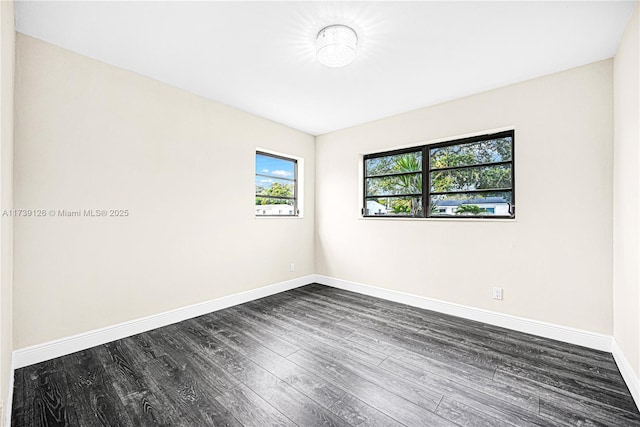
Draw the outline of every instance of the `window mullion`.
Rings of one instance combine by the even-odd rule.
[[[423,152],[422,157],[423,181],[422,179],[423,185],[422,195],[423,203],[423,216],[426,218],[430,216],[430,187],[431,183],[430,178],[430,166],[429,149],[427,145],[422,147]]]
[[[408,198],[406,197],[415,198],[422,197],[423,193],[401,193],[403,194],[399,194],[377,195],[365,195],[365,199],[371,199],[390,198]]]
[[[440,195],[455,194],[478,193],[488,193],[503,192],[507,192],[512,191],[512,187],[503,187],[499,188],[475,189],[458,190],[446,191],[438,191],[440,192],[435,191],[430,194],[432,195]]]
[[[298,204],[298,163],[296,160],[294,163],[294,204],[294,211],[293,211],[295,215],[299,215]]]
[[[472,164],[468,165],[454,166],[438,168],[434,169],[430,169],[429,172],[452,171],[459,170],[476,168],[480,168],[493,166],[512,165],[512,159],[507,161],[494,162],[484,163]]]

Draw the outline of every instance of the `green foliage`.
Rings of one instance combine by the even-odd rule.
[[[286,185],[281,183],[276,182],[271,184],[268,188],[265,188],[260,186],[256,186],[256,192],[265,197],[256,197],[255,205],[289,204],[288,200],[281,199],[277,199],[269,198],[269,196],[289,197],[293,197],[293,184]]]
[[[510,138],[500,138],[486,141],[479,141],[474,143],[435,148],[430,150],[431,168],[437,168],[463,166],[487,163],[491,163],[510,160],[512,155]]]
[[[495,140],[481,141],[473,144],[459,145],[437,148],[430,151],[432,169],[460,166],[474,165],[511,160],[511,145],[509,137]],[[431,173],[432,190],[438,192],[471,190],[480,189],[511,188],[511,169],[509,165],[499,165],[497,166],[480,167],[458,170],[435,171]]]
[[[367,175],[396,174],[402,175],[389,176],[380,178],[367,179],[367,195],[374,195],[417,194],[422,192],[422,152],[414,152],[403,154],[378,158],[367,161]],[[417,198],[408,199],[391,198],[389,199],[380,199],[379,202],[385,205],[396,214],[403,214],[416,216],[421,208],[421,204]]]
[[[479,215],[483,213],[487,212],[487,210],[479,207],[480,206],[474,205],[462,205],[457,208],[456,212],[456,215]]]
[[[432,187],[433,191],[439,192],[452,191],[459,191],[479,189],[485,189],[506,188],[511,187],[511,167],[508,165],[498,165],[494,166],[455,170],[435,171],[431,173]]]
[[[369,159],[367,162],[367,176],[385,175],[402,172],[421,172],[422,152],[418,151],[416,152]]]
[[[431,169],[437,169],[430,174],[431,192],[467,191],[479,189],[488,190],[512,187],[510,165],[473,166],[511,160],[511,138],[500,138],[493,140],[429,149]],[[365,166],[368,178],[366,182],[366,196],[379,196],[378,202],[384,205],[395,214],[418,216],[422,208],[420,198],[402,197],[387,198],[384,196],[416,194],[421,194],[423,177],[422,164],[422,151],[368,159]],[[487,211],[473,205],[463,205],[458,210],[459,214],[480,214]],[[429,208],[435,213],[438,201],[431,199]],[[459,166],[471,166],[468,168],[460,169],[436,170],[440,168],[449,168]],[[482,193],[477,197],[490,197],[489,193]],[[460,200],[467,199],[468,195],[460,194]],[[451,195],[447,199],[456,199],[456,195]]]
[[[401,199],[391,200],[390,206],[394,214],[410,214],[412,209],[412,203],[408,200]]]

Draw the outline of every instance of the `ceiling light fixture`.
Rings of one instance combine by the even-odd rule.
[[[356,48],[358,39],[354,30],[348,26],[342,25],[331,25],[324,28],[318,33],[316,43],[317,59],[321,64],[331,68],[340,68],[349,65],[354,59],[356,55]]]

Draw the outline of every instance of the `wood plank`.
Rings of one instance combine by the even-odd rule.
[[[174,402],[178,401],[197,409],[205,420],[205,425],[224,426],[239,426],[240,424],[230,411],[215,399],[219,395],[235,388],[239,385],[240,381],[210,359],[199,353],[194,345],[184,340],[177,339],[177,336],[187,332],[204,340],[208,340],[208,333],[190,321],[186,321],[182,326],[172,325],[161,330],[150,331],[149,336],[166,351],[167,356],[160,358],[165,366],[164,370],[170,372],[173,380],[177,386],[173,391],[178,393],[170,398]]]
[[[495,371],[496,366],[482,358],[478,358],[471,355],[459,352],[436,343],[427,343],[415,340],[405,334],[399,335],[394,330],[386,329],[376,329],[359,325],[347,323],[351,326],[355,328],[362,334],[388,344],[393,350],[390,355],[411,357],[415,354],[424,357],[455,365],[462,369],[468,369],[473,370],[479,375],[483,375],[491,379]]]
[[[171,325],[165,328],[158,330],[150,331],[148,335],[170,356],[175,360],[179,361],[179,364],[190,371],[194,377],[199,379],[203,383],[202,387],[206,388],[211,395],[220,394],[228,390],[236,387],[239,383],[238,379],[220,366],[216,365],[208,356],[197,351],[193,343],[179,339],[180,336],[188,334],[206,342],[213,337],[203,330],[198,327],[197,323],[193,320],[188,320],[179,325]]]
[[[205,351],[214,363],[218,364],[241,381],[244,385],[267,401],[275,408],[289,419],[300,425],[311,426],[343,426],[347,423],[287,383],[225,344],[217,338],[210,338],[206,342],[193,335],[180,337],[199,346],[199,351]]]
[[[569,414],[575,414],[577,419],[581,417],[599,421],[606,424],[631,426],[640,424],[640,413],[631,411],[620,410],[600,401],[592,399],[586,396],[570,392],[523,378],[498,370],[495,377],[495,381],[507,384],[517,387],[525,393],[531,393],[540,396],[540,414],[552,418],[563,419]],[[551,413],[550,405],[555,408],[559,408],[561,415]]]
[[[487,379],[492,379],[495,372],[495,367],[491,370],[466,364],[457,360],[449,360],[436,354],[429,352],[422,352],[428,355],[424,355],[415,351],[422,351],[422,348],[415,348],[411,351],[403,348],[396,348],[396,350],[389,356],[415,366],[429,370],[436,369],[437,366],[447,365],[451,367],[453,372],[458,372],[469,375],[473,377],[484,377]]]
[[[536,348],[535,351],[529,348],[523,353],[518,353],[518,348],[506,344],[502,341],[504,334],[487,333],[475,334],[482,328],[456,327],[450,327],[442,322],[435,323],[416,317],[408,318],[404,312],[390,316],[386,315],[381,318],[380,312],[359,309],[355,304],[345,306],[341,315],[345,318],[361,325],[365,325],[373,329],[380,329],[380,326],[392,328],[396,328],[396,335],[400,335],[399,328],[406,328],[416,331],[413,339],[421,341],[437,339],[440,345],[455,348],[466,353],[473,349],[476,356],[481,355],[493,362],[515,361],[524,357],[529,357],[532,362],[539,363],[539,359],[547,356]],[[565,353],[556,353],[549,355],[547,361],[551,363],[559,363]],[[324,311],[326,302],[320,301],[315,305],[321,305]],[[358,336],[362,339],[363,335],[354,333],[347,338]],[[307,309],[314,310],[314,305],[307,305]],[[305,295],[301,298],[307,298],[309,293],[299,292]],[[385,346],[388,354],[389,346]]]
[[[389,343],[362,333],[362,332],[354,329],[353,333],[344,338],[351,341],[357,345],[364,350],[371,350],[382,354],[388,356],[395,351],[396,347]]]
[[[382,426],[389,427],[398,427],[404,425],[357,398],[352,393],[346,393],[337,400],[331,408],[331,410],[354,426],[359,426],[363,427],[367,426],[376,427]]]
[[[180,417],[173,422],[185,425],[218,425],[215,423],[236,424],[233,416],[221,405],[215,404],[215,398],[220,394],[206,387],[206,383],[193,376],[169,356],[165,355],[146,364],[145,369],[149,376],[153,378],[158,390],[164,394]]]
[[[468,396],[474,400],[478,393],[487,394],[487,398],[492,397],[535,413],[539,411],[539,398],[537,394],[529,392],[523,392],[517,385],[497,382],[487,378],[462,371],[457,371],[456,367],[448,367],[443,363],[431,363],[427,366],[423,365],[419,367],[391,357],[382,363],[380,367],[410,380],[424,385],[437,392],[447,396]]]
[[[408,393],[401,397],[389,391],[384,387],[372,383],[362,378],[338,363],[321,358],[302,350],[287,358],[307,370],[336,384],[345,389],[349,390],[355,397],[400,422],[412,426],[422,425],[437,426],[453,426],[453,423],[438,416],[432,412],[406,399]],[[432,406],[433,411],[438,404]]]
[[[497,398],[490,394],[480,391],[476,387],[472,388],[459,384],[446,378],[429,373],[407,364],[395,362],[391,359],[385,362],[385,367],[406,379],[423,385],[443,394],[447,398],[454,399],[463,404],[505,422],[525,426],[547,426],[549,423],[538,415],[537,400],[534,400],[535,406],[531,408],[524,408],[513,403],[514,400],[522,405],[523,399],[519,396],[509,399],[505,392],[499,393],[489,389],[489,393],[497,394],[502,398]],[[514,389],[514,393],[519,393]]]
[[[512,344],[525,347],[552,350],[560,353],[569,354],[573,357],[583,358],[596,364],[602,362],[604,366],[610,368],[612,359],[611,354],[597,350],[587,348],[499,327],[458,317],[419,308],[352,292],[316,284],[312,286],[298,289],[312,289],[314,294],[319,296],[328,294],[329,298],[350,301],[355,305],[360,304],[369,304],[377,307],[389,317],[394,319],[400,316],[410,316],[411,321],[435,324],[439,327],[454,326],[463,331],[470,331],[474,334],[497,340],[505,340]]]
[[[317,349],[313,355],[315,357],[320,358],[345,372],[348,372],[383,388],[405,399],[433,412],[442,398],[442,394],[432,390],[414,382],[408,381],[404,378],[386,369],[343,357],[341,353],[326,349]],[[303,351],[307,354],[311,353]]]
[[[377,331],[378,334],[382,334],[396,346],[414,351],[421,349],[417,352],[427,352],[444,359],[454,360],[486,370],[488,376],[495,370],[496,362],[503,359],[497,359],[487,352],[469,345],[464,345],[448,337],[439,337],[423,334],[416,331],[403,329],[392,325],[386,322],[354,315],[339,323],[357,330],[364,331],[367,335],[371,335],[371,331]]]
[[[25,389],[24,378],[25,368],[14,370],[14,377],[13,396],[11,420],[11,425],[16,426],[20,426],[25,425],[24,411],[25,409]]]
[[[289,341],[284,340],[277,335],[270,332],[262,325],[255,327],[251,322],[247,322],[243,316],[236,316],[219,321],[218,325],[221,329],[221,332],[228,331],[230,327],[233,330],[242,330],[242,333],[269,349],[277,354],[285,357],[298,351],[301,348]]]
[[[178,415],[171,405],[167,405],[155,396],[147,384],[147,378],[143,375],[142,366],[149,358],[149,346],[139,351],[130,351],[127,342],[131,343],[135,338],[126,339],[106,344],[95,348],[96,355],[102,364],[107,374],[111,377],[113,386],[124,405],[134,425],[139,426],[170,425],[172,419],[178,419]],[[153,359],[160,356],[154,353],[150,353],[154,355]]]
[[[238,386],[215,398],[216,400],[230,411],[236,419],[238,419],[243,426],[250,427],[262,427],[266,426],[279,427],[293,427],[297,425],[294,423],[270,405],[263,399],[243,384],[239,384]]]
[[[634,401],[628,392],[626,393],[616,390],[611,390],[603,386],[602,382],[587,374],[581,376],[571,373],[565,373],[551,368],[543,369],[528,367],[522,367],[510,365],[504,365],[499,367],[497,372],[505,372],[518,377],[522,380],[533,382],[557,389],[584,396],[594,400],[602,402],[615,408],[632,412],[637,411]]]
[[[260,320],[268,325],[279,328],[281,338],[306,349],[312,349],[316,347],[332,347],[344,352],[347,356],[356,358],[374,364],[378,364],[388,356],[374,350],[366,350],[352,341],[342,336],[343,334],[336,335],[332,334],[335,328],[321,330],[303,323],[295,323],[289,322],[287,317],[276,313],[268,314],[257,311],[245,311],[241,309],[246,318],[247,317]],[[349,329],[349,334],[344,334],[348,336],[353,331]]]
[[[246,357],[264,369],[292,386],[324,407],[329,408],[343,395],[345,391],[304,370],[287,359],[275,353],[248,337],[237,331],[226,331],[217,335],[218,339],[232,349]]]
[[[297,365],[261,346],[239,330],[235,328],[235,332],[227,333],[221,331],[216,337],[234,349],[238,351],[265,369],[272,373],[321,405],[352,424],[373,425],[394,425],[399,424],[379,411],[359,400],[349,393],[338,387],[308,372]]]
[[[209,334],[214,335],[221,329],[220,321],[224,320],[228,318],[233,318],[235,315],[232,308],[222,310],[210,313],[190,319],[195,322],[206,330]]]
[[[455,400],[444,398],[438,407],[436,413],[441,416],[456,423],[458,426],[473,427],[514,427],[514,424],[505,421],[491,416],[483,412],[463,404]]]
[[[568,408],[567,405],[560,405],[552,401],[541,400],[540,415],[548,419],[555,424],[562,424],[576,426],[589,426],[600,427],[619,426],[630,427],[639,426],[640,422],[631,419],[621,420],[625,417],[617,417],[610,413],[600,415],[596,412],[589,412],[588,415],[581,411]]]
[[[73,400],[79,424],[89,426],[130,426],[134,425],[127,413],[100,361],[96,357],[94,349],[88,349],[61,358],[69,383],[69,387]]]
[[[70,398],[70,391],[63,367],[62,360],[58,358],[24,368],[23,379],[24,389],[24,426],[46,427],[79,425],[76,411]]]
[[[324,319],[320,316],[314,315],[307,312],[301,312],[294,308],[282,307],[273,307],[264,303],[262,306],[257,306],[250,308],[253,310],[267,316],[272,316],[281,319],[285,319],[294,326],[298,326],[302,328],[313,329],[316,331],[330,331],[333,336],[339,338],[344,338],[352,333],[354,329],[340,323],[337,323],[330,319]]]

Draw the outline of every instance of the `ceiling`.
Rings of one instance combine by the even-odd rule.
[[[136,72],[210,99],[218,101],[312,134],[317,135],[612,57],[635,5],[634,1],[476,2],[243,2],[96,2],[17,1],[16,6],[16,25],[17,31],[116,66]],[[359,38],[357,57],[351,65],[342,69],[329,69],[316,62],[314,48],[315,36],[322,27],[336,23],[346,24],[355,29]]]

